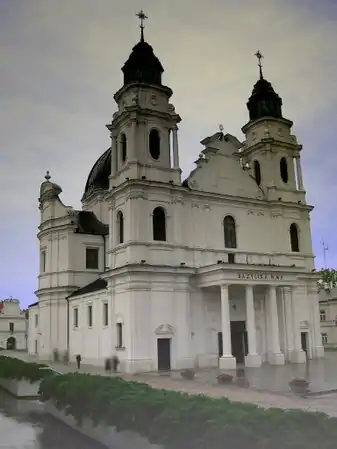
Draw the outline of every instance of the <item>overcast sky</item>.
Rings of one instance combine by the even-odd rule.
[[[180,127],[180,160],[185,175],[190,171],[201,149],[200,140],[217,131],[221,122],[225,130],[242,140],[241,126],[248,121],[246,102],[257,79],[257,62],[253,54],[259,49],[264,55],[264,74],[283,99],[283,115],[294,121],[294,131],[303,147],[302,157],[303,173],[309,203],[316,206],[311,218],[317,269],[323,265],[322,238],[329,246],[327,257],[329,266],[337,266],[336,208],[337,204],[336,152],[337,104],[337,2],[333,0],[164,0],[28,0],[0,0],[0,184],[2,213],[0,224],[1,258],[0,298],[15,296],[25,305],[36,300],[33,292],[37,288],[38,256],[37,228],[39,188],[46,170],[50,170],[53,181],[61,185],[63,203],[79,208],[86,178],[95,160],[109,145],[109,133],[106,127],[116,109],[112,96],[122,85],[121,68],[139,37],[138,20],[135,15],[142,7],[148,16],[144,37],[153,46],[165,69],[163,82],[174,90],[172,101],[183,120]]]

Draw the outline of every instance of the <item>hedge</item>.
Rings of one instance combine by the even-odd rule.
[[[47,378],[43,380],[40,386],[41,401],[51,400],[57,408],[73,416],[80,425],[84,417],[90,417],[95,424],[102,423],[108,426],[114,426],[119,430],[132,430],[148,438],[151,443],[163,444],[166,449],[328,449],[336,448],[337,434],[337,420],[321,413],[312,413],[296,410],[264,409],[254,405],[230,402],[227,398],[216,399],[201,395],[195,396],[171,391],[155,389],[145,384],[127,381],[117,377],[108,377],[75,373]]]
[[[24,379],[32,383],[36,382],[45,378],[53,374],[52,370],[48,369],[47,365],[43,364],[33,363],[26,362],[16,358],[4,356],[0,356],[0,378],[12,379],[19,380]]]

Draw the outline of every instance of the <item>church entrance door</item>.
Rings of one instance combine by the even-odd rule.
[[[10,337],[7,339],[7,343],[6,346],[7,350],[15,350],[16,348],[16,339],[14,337]]]
[[[158,371],[169,371],[171,368],[171,339],[169,338],[158,338],[157,341],[158,366]]]
[[[244,359],[248,352],[248,341],[245,323],[245,321],[231,321],[231,334],[232,354],[236,359],[237,363],[244,363]]]
[[[222,332],[218,332],[218,355],[220,359],[223,355],[223,345]]]

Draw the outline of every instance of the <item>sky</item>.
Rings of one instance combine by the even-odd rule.
[[[139,38],[139,24],[135,14],[142,8],[147,15],[145,36],[164,66],[163,82],[174,90],[172,101],[182,118],[179,134],[180,161],[184,176],[192,169],[202,147],[200,141],[218,131],[220,123],[225,131],[243,140],[241,128],[248,120],[246,104],[258,75],[256,58],[252,55],[259,49],[263,54],[264,75],[283,99],[283,115],[294,122],[293,132],[303,146],[301,158],[308,203],[315,206],[312,216],[312,237],[317,269],[324,265],[322,240],[328,245],[327,265],[337,268],[337,234],[335,230],[337,187],[336,127],[337,123],[337,2],[333,0],[207,0],[129,0],[124,2],[107,0],[0,0],[0,192],[2,216],[0,223],[1,260],[0,265],[0,299],[11,296],[19,298],[23,307],[37,300],[33,292],[37,289],[38,257],[37,227],[39,223],[38,195],[46,170],[50,170],[52,180],[63,188],[61,199],[65,204],[78,208],[88,174],[95,161],[110,144],[109,133],[105,126],[117,109],[112,96],[122,85],[122,67]]]

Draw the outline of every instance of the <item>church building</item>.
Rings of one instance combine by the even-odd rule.
[[[219,367],[224,370],[234,369],[239,364],[256,368],[263,364],[301,363],[324,356],[321,334],[317,283],[311,239],[310,216],[313,207],[307,204],[302,177],[300,156],[302,148],[291,131],[293,123],[282,115],[282,100],[262,74],[261,53],[256,54],[259,60],[259,75],[247,103],[247,123],[242,127],[243,137],[238,138],[221,130],[202,140],[203,150],[197,157],[195,169],[183,180],[179,163],[179,115],[171,101],[173,91],[163,83],[163,66],[151,47],[144,39],[143,21],[146,17],[141,11],[141,37],[122,68],[124,82],[114,96],[118,108],[107,127],[112,143],[100,156],[90,171],[84,188],[81,211],[64,205],[60,197],[62,188],[52,181],[48,171],[40,189],[39,204],[41,218],[38,234],[40,249],[40,270],[36,294],[38,301],[29,308],[28,351],[43,360],[51,359],[54,352],[67,353],[72,361],[81,353],[83,363],[102,365],[107,357],[118,355],[121,371],[130,373],[189,368]]]

